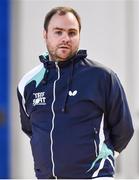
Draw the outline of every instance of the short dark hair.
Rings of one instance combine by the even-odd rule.
[[[44,22],[44,28],[47,32],[48,28],[48,26],[51,19],[53,15],[57,14],[60,15],[64,15],[69,12],[73,14],[76,18],[78,22],[79,26],[79,31],[81,31],[81,20],[79,15],[74,9],[70,7],[60,6],[61,7],[56,7],[52,9],[46,14]]]

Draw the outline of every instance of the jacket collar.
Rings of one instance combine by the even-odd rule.
[[[79,50],[74,56],[69,59],[68,59],[65,61],[59,61],[58,63],[59,67],[64,67],[70,65],[70,64],[73,60],[74,62],[75,63],[82,59],[87,57],[87,51],[85,50]],[[47,52],[39,56],[40,61],[43,63],[45,68],[50,68],[55,67],[55,61],[50,61],[49,59],[49,55]]]

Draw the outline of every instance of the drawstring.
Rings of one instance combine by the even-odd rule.
[[[64,100],[62,108],[62,112],[66,112],[66,104],[68,99],[70,87],[72,83],[73,76],[74,66],[74,60],[72,60],[71,67],[70,75],[68,80],[67,83],[66,95]]]

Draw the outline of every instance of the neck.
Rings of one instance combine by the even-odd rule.
[[[52,57],[49,53],[49,61],[60,62],[64,62],[70,59],[76,55],[77,53],[77,52],[73,54],[72,55],[65,59],[52,58]]]

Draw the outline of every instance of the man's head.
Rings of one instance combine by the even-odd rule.
[[[57,61],[64,61],[68,59],[74,55],[77,51],[79,47],[80,36],[81,26],[80,18],[77,12],[73,9],[69,7],[57,7],[48,12],[48,13],[45,18],[44,25],[44,36],[46,43],[47,48],[51,59]]]

